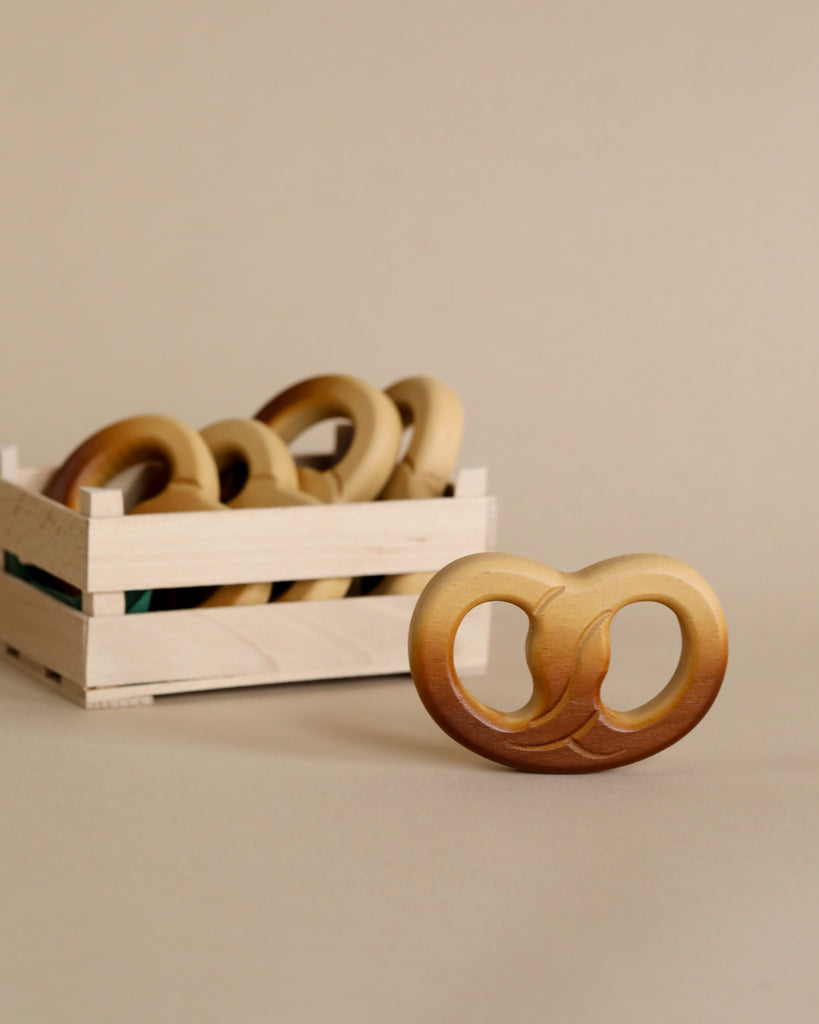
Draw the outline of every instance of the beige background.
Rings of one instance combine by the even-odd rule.
[[[84,714],[7,669],[0,670],[1,886],[0,1010],[4,1020],[78,1022],[331,1020],[812,1021],[819,920],[815,634],[817,603],[817,354],[819,10],[813,2],[569,3],[13,2],[0,6],[0,148],[2,171],[0,438],[19,441],[25,464],[55,462],[88,433],[114,418],[143,411],[171,412],[196,424],[251,412],[281,387],[314,372],[354,372],[382,386],[411,371],[436,374],[461,392],[468,416],[463,462],[488,464],[501,505],[500,547],[571,569],[623,551],[666,551],[698,567],[724,601],[733,656],[723,694],[703,724],[684,742],[652,760],[597,778],[526,777],[490,766],[452,744],[427,718],[407,680],[304,686],[169,699],[149,709]],[[666,612],[637,609],[615,624],[613,700],[658,688],[679,644]],[[500,613],[492,672],[482,692],[506,701],[523,693],[522,620]]]

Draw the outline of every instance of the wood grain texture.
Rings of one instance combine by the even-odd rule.
[[[455,500],[443,499],[400,502],[371,502],[351,504],[127,516],[120,520],[94,520],[89,523],[87,589],[107,591],[297,579],[374,575],[433,570],[462,555],[483,549],[487,518],[493,514],[494,498]]]
[[[574,573],[562,573],[534,561],[513,555],[486,553],[460,559],[437,574],[418,600],[409,631],[410,666],[418,692],[427,710],[444,731],[469,749],[507,766],[542,772],[588,772],[611,768],[648,757],[680,739],[703,718],[718,693],[726,669],[728,650],[727,632],[720,604],[705,580],[683,562],[662,555],[631,555],[606,560]],[[535,688],[531,700],[517,712],[504,713],[479,701],[463,687],[455,667],[452,647],[462,620],[470,610],[489,600],[517,604],[530,618],[525,652]],[[638,600],[664,603],[677,617],[682,631],[682,652],[676,672],[651,701],[629,711],[617,711],[605,705],[599,693],[610,661],[609,626],[617,611]]]
[[[83,587],[86,582],[88,551],[88,519],[58,503],[5,480],[0,480],[0,546],[16,555],[23,561],[32,563],[78,587]]]
[[[85,660],[88,617],[5,572],[0,572],[0,641],[40,662],[50,670],[69,677],[80,684],[85,683]]]
[[[168,469],[168,479],[160,492],[139,505],[131,511],[171,512],[184,510],[218,508],[219,482],[217,469],[207,446],[196,430],[177,418],[157,415],[140,415],[127,418],[108,425],[87,438],[70,453],[48,481],[43,493],[73,509],[79,510],[81,487],[102,488],[119,473],[132,466],[152,460],[161,460]]]
[[[409,672],[405,640],[416,598],[410,595],[222,608],[201,608],[127,616],[94,618],[88,621],[88,659],[84,683],[92,687],[222,678],[222,685],[238,679],[233,685],[249,685],[248,681],[273,682]],[[486,664],[486,620],[476,619],[459,639],[461,659],[472,667]]]

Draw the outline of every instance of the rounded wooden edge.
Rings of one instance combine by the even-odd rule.
[[[443,495],[451,479],[460,446],[463,428],[463,408],[458,395],[445,384],[431,377],[418,376],[400,380],[386,389],[385,394],[397,405],[404,427],[412,427],[410,442],[404,457],[394,469],[381,497],[394,499],[439,497]]]

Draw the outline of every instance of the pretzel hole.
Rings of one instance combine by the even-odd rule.
[[[656,602],[643,601],[627,605],[614,616],[610,626],[611,656],[610,666],[601,688],[601,698],[608,707],[618,711],[632,711],[649,701],[661,691],[674,673],[681,653],[682,639],[677,618],[669,608]]]
[[[290,448],[298,465],[309,465],[319,469],[326,469],[336,464],[346,452],[352,440],[354,428],[353,421],[345,417],[329,417],[308,427],[292,441]]]
[[[162,460],[152,460],[127,467],[116,474],[106,483],[106,488],[123,490],[124,512],[129,512],[136,504],[153,497],[165,490],[170,481],[171,471],[169,464]]]
[[[220,500],[224,505],[236,498],[246,485],[250,472],[247,462],[240,458],[235,458],[219,470]]]
[[[526,637],[529,629],[529,618],[522,609],[508,602],[492,602],[490,634],[489,663],[485,674],[475,674],[459,655],[456,641],[455,666],[459,677],[468,691],[481,702],[500,712],[514,712],[525,706],[533,695],[533,683],[524,655]],[[476,616],[487,609],[478,606],[466,614],[459,629],[467,627],[471,616]]]
[[[403,460],[407,453],[413,438],[415,427],[411,422],[403,427],[399,452],[396,461],[399,462]]]

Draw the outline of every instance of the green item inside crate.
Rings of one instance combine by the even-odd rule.
[[[56,579],[43,571],[24,563],[15,555],[9,552],[5,552],[4,566],[6,572],[26,582],[52,597],[76,609],[81,608],[81,594],[68,593],[56,586],[50,585],[48,581]],[[126,613],[139,613],[149,611],[153,592],[149,590],[134,590],[125,592],[126,606]]]

